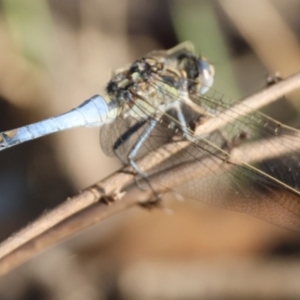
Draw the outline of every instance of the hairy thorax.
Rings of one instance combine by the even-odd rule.
[[[128,114],[139,119],[146,115],[153,114],[159,110],[171,105],[179,98],[178,93],[178,89],[182,75],[177,72],[173,72],[170,64],[162,61],[153,57],[147,57],[136,61],[127,68],[119,71],[115,74],[109,82],[106,88],[106,92],[112,101],[116,101],[116,104],[120,106],[126,107],[125,116]]]

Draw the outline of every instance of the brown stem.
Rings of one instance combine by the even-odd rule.
[[[132,170],[127,167],[120,171],[99,182],[81,193],[69,199],[58,207],[42,216],[34,222],[0,244],[0,274],[3,274],[29,259],[37,253],[45,248],[58,242],[65,238],[70,236],[87,227],[99,222],[105,218],[140,203],[148,200],[152,195],[148,192],[144,192],[138,189],[133,185],[123,192],[125,197],[120,192],[124,186],[131,182],[133,178]],[[252,111],[270,103],[278,98],[295,89],[300,87],[300,73],[298,73],[252,96],[247,98],[241,103],[236,104],[235,108],[242,107],[242,111],[245,115]],[[176,147],[172,144],[167,144],[156,150],[156,154],[150,153],[138,161],[138,164],[143,172],[168,158],[180,149],[188,146],[189,142],[180,142],[180,147]],[[187,164],[175,167],[171,172],[159,174],[153,179],[154,187],[161,194],[166,192],[173,186],[179,185],[186,177],[180,176],[182,169],[192,167]],[[232,117],[224,112],[216,118],[209,119],[208,121],[197,128],[196,134],[206,134],[222,127],[228,122],[234,121],[237,116]],[[209,168],[198,168],[198,172],[208,172]],[[211,163],[209,158],[205,163]],[[196,170],[193,164],[193,172]],[[217,166],[214,160],[214,167]],[[206,174],[200,174],[201,177]],[[240,113],[238,117],[242,117]]]

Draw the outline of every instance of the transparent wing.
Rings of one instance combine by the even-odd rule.
[[[149,141],[163,134],[165,129],[173,130],[172,141],[172,155],[165,159],[161,151],[155,151],[151,154],[157,157],[158,165],[146,172],[158,184],[179,192],[188,197],[250,214],[291,229],[300,230],[300,135],[298,130],[286,126],[250,108],[242,103],[234,104],[217,92],[211,91],[210,95],[202,96],[195,94],[191,96],[196,104],[207,111],[211,118],[196,128],[194,132],[188,128],[189,137],[183,137],[181,130],[175,130],[176,126],[168,127],[168,123],[174,123],[174,117],[166,112],[155,136],[150,136]],[[160,96],[174,97],[158,85],[153,84]],[[220,124],[209,127],[207,124],[216,124]]]
[[[172,189],[189,198],[198,199],[204,202],[233,210],[250,214],[257,217],[287,228],[300,231],[300,210],[299,195],[273,179],[253,169],[239,165],[229,164],[219,164],[219,162],[211,159],[206,159],[202,161],[198,160],[190,164],[185,169],[185,173],[189,173],[200,174],[188,179],[185,177],[185,182],[178,187]],[[299,173],[291,175],[285,163],[280,162],[280,157],[278,160],[270,161],[265,161],[264,166],[268,172],[272,168],[273,177],[286,183],[291,186],[296,186],[300,179]],[[210,169],[205,175],[201,174],[198,169]]]
[[[100,141],[101,147],[105,154],[109,156],[113,156],[116,154],[114,150],[115,149],[118,155],[122,160],[123,162],[127,162],[127,157],[132,147],[145,130],[150,120],[157,117],[150,114],[141,107],[140,113],[134,118],[133,116],[127,116],[125,119],[124,116],[119,116],[116,120],[109,124],[103,126],[100,131]],[[171,141],[175,134],[175,129],[178,128],[178,122],[177,117],[174,111],[170,110],[169,109],[168,114],[164,114],[157,120],[157,124],[151,133],[149,138],[144,142],[139,150],[135,160],[154,150],[158,149],[162,145]],[[199,119],[200,117],[198,113],[193,111],[188,107],[182,105],[186,118],[187,122],[192,122]],[[170,116],[174,120],[170,121]]]
[[[131,149],[138,138],[145,129],[147,122],[144,120],[135,119],[131,117],[127,117],[119,116],[115,121],[102,127],[100,131],[100,141],[101,147],[105,154],[109,156],[113,156],[117,154],[121,158],[123,162],[127,162],[127,157]],[[142,156],[145,152],[148,142],[146,142],[143,146],[137,158]]]
[[[101,127],[100,132],[100,142],[101,148],[105,154],[109,156],[113,156],[115,155],[113,149],[115,143],[117,142],[118,138],[132,126],[132,122],[129,118],[125,118],[122,116],[118,116],[115,121],[112,122]],[[130,149],[126,149],[122,146],[120,150],[122,154],[129,150]]]

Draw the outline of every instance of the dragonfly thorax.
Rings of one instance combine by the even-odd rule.
[[[149,80],[154,74],[158,75],[162,72],[163,68],[163,64],[154,58],[146,57],[136,61],[127,68],[120,71],[110,80],[106,88],[107,93],[112,99],[116,100],[118,104],[131,103],[135,101],[136,91],[143,90]]]

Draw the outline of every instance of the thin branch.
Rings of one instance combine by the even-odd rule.
[[[55,209],[45,214],[31,224],[0,244],[0,274],[4,274],[13,268],[29,259],[40,251],[78,232],[83,229],[101,221],[110,216],[142,202],[149,200],[152,196],[151,191],[143,192],[132,185],[124,191],[125,197],[120,192],[124,186],[128,185],[133,179],[132,170],[127,167],[116,173],[101,181],[60,205]],[[252,96],[247,98],[241,103],[236,104],[235,108],[243,107],[241,111],[246,115],[250,112],[268,104],[282,96],[300,87],[300,73],[298,73]],[[176,167],[169,171],[158,174],[152,180],[155,189],[162,194],[166,192],[174,186],[182,184],[182,180],[187,180],[187,176],[178,176],[184,172],[183,168],[191,168],[187,163]],[[155,155],[152,152],[139,160],[138,164],[141,170],[145,171],[167,159],[177,151],[190,144],[187,142],[180,142],[182,147],[176,147],[172,144],[167,144],[156,150]],[[230,116],[224,112],[216,118],[209,119],[208,121],[197,128],[196,133],[201,134],[208,133],[220,128],[230,121],[231,122],[242,115],[236,116]],[[214,168],[218,167],[215,161],[208,159],[201,163],[211,164],[211,168],[195,168],[195,163],[192,164],[193,172],[187,172],[195,176],[195,171],[202,173],[196,176],[204,176]]]
[[[81,231],[86,228],[98,223],[107,218],[123,211],[133,206],[136,206],[137,202],[136,198],[132,197],[127,197],[119,201],[109,204],[103,201],[92,205],[60,223],[41,234],[32,238],[27,242],[21,243],[20,246],[16,247],[14,251],[8,253],[0,259],[0,275],[2,275],[30,259],[36,254],[57,243]],[[72,200],[83,202],[87,199],[93,198],[96,200],[95,194],[90,190],[86,190],[86,191],[72,198]],[[35,226],[35,222],[31,226],[33,231]],[[11,243],[13,242],[14,236],[11,236]],[[15,235],[19,237],[20,232]]]

